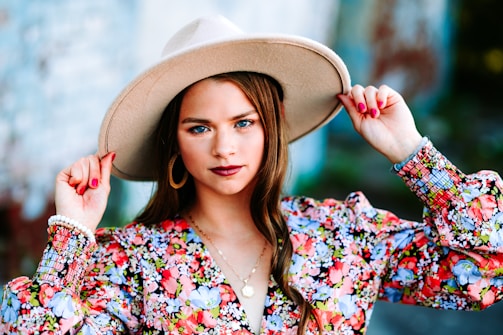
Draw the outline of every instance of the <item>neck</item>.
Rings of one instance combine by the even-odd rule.
[[[243,234],[247,235],[251,232],[257,232],[250,210],[250,196],[245,194],[228,196],[217,196],[205,194],[204,197],[197,197],[196,202],[188,212],[203,230],[210,231],[212,235],[218,235],[229,236],[229,234]]]

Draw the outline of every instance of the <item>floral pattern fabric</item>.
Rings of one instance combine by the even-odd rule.
[[[503,182],[495,172],[484,171],[465,176],[428,142],[414,157],[397,172],[425,205],[423,223],[400,219],[390,212],[373,208],[361,192],[352,193],[343,201],[328,199],[321,201],[303,197],[288,197],[282,200],[282,209],[290,229],[294,251],[289,273],[289,280],[313,306],[326,334],[365,334],[375,302],[379,299],[444,309],[477,310],[487,307],[503,298]],[[54,226],[49,229],[49,241],[35,278],[19,277],[5,287],[0,313],[0,333],[83,334],[252,334],[245,312],[233,290],[197,234],[182,217],[152,226],[134,223],[122,228],[99,229],[96,234],[97,244],[91,243],[82,235],[63,227]],[[271,276],[262,319],[261,334],[296,334],[299,311],[292,301],[286,298]],[[308,334],[317,334],[316,322],[312,321],[308,327]]]

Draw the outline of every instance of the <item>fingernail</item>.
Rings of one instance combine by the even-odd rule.
[[[377,101],[379,109],[381,106],[382,108],[383,102],[384,101]]]
[[[359,104],[358,102],[358,110],[361,112],[365,110],[365,106],[364,104],[360,102]]]
[[[374,118],[375,118],[377,114],[377,110],[374,108],[373,107],[370,111],[371,117]]]
[[[86,189],[85,187],[81,187],[81,188],[77,190],[77,191],[79,195],[83,195],[84,194]]]
[[[115,160],[116,154],[114,151],[112,154],[112,159],[111,157],[112,162]]]
[[[98,181],[95,177],[94,179],[92,179],[91,183],[92,187],[97,187],[98,185]]]

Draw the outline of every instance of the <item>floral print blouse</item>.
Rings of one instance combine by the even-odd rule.
[[[397,173],[424,204],[424,222],[414,222],[401,219],[389,212],[373,208],[362,193],[352,193],[343,201],[328,199],[321,201],[303,197],[287,197],[282,202],[283,212],[290,228],[294,252],[289,272],[289,280],[313,306],[326,334],[365,334],[376,299],[445,309],[480,310],[500,300],[503,295],[503,182],[496,173],[485,170],[472,175],[463,174],[432,146],[429,140]],[[122,228],[99,229],[96,233],[97,243],[92,243],[81,234],[60,226],[49,228],[49,242],[34,278],[20,277],[6,285],[0,312],[0,333],[47,334],[252,334],[245,313],[235,293],[197,234],[182,217],[152,226],[134,223]],[[261,334],[296,334],[299,312],[293,302],[286,298],[271,276],[261,324]],[[317,334],[316,322],[311,321],[307,334]]]

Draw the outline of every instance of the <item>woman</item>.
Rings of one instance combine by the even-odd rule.
[[[221,17],[202,19],[190,24],[167,43],[165,59],[138,77],[118,97],[106,116],[100,134],[100,154],[83,158],[58,174],[56,185],[56,215],[49,219],[49,242],[34,278],[18,277],[6,286],[1,311],[1,332],[106,334],[111,333],[305,334],[328,333],[364,334],[376,299],[442,308],[471,310],[485,308],[502,298],[501,261],[503,203],[502,182],[498,174],[486,171],[465,176],[418,133],[409,110],[401,96],[389,87],[349,87],[348,72],[336,54],[312,41],[290,37],[243,35]],[[343,103],[357,132],[394,164],[395,171],[425,204],[424,222],[403,221],[389,212],[373,208],[361,193],[352,193],[343,202],[332,199],[320,201],[303,197],[279,197],[287,167],[287,145],[293,140],[327,123],[340,109]],[[125,179],[156,180],[157,186],[152,199],[133,223],[124,228],[95,230],[104,212],[109,191],[110,172]],[[216,32],[219,38],[210,40],[207,32]]]

